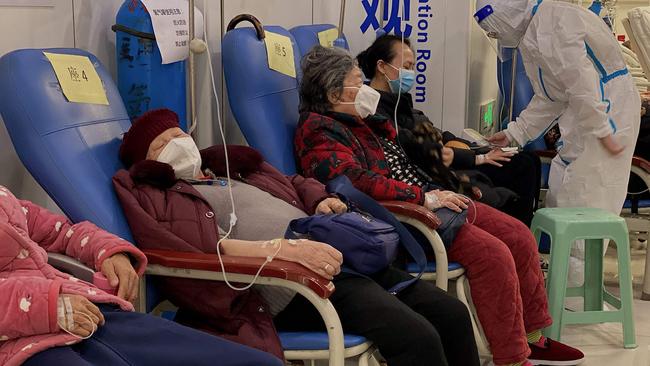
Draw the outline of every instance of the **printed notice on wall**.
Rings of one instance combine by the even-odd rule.
[[[49,60],[53,67],[63,93],[69,102],[109,105],[109,103],[101,80],[95,68],[90,60],[87,56],[74,55],[43,52]]]
[[[156,41],[162,56],[162,63],[167,64],[183,60],[187,58],[189,54],[189,29],[188,0],[142,0],[152,20]],[[203,17],[201,12],[195,8],[195,23],[196,37],[201,39],[203,31]]]
[[[0,0],[0,6],[7,6],[28,7],[55,7],[54,0]]]
[[[327,30],[319,32],[318,35],[320,45],[324,47],[330,48],[334,47],[334,42],[338,37],[338,29],[336,28],[332,28]]]
[[[264,40],[265,42],[267,53],[269,68],[291,77],[296,77],[296,72],[293,45],[290,38],[286,36],[272,32],[266,31]]]

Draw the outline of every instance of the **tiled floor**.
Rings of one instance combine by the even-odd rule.
[[[645,265],[645,250],[632,249],[632,264],[635,292],[635,298],[634,314],[638,348],[629,350],[623,348],[622,337],[622,326],[617,323],[609,323],[590,325],[574,325],[565,327],[562,336],[562,341],[579,348],[586,354],[585,366],[650,366],[650,302],[639,300]],[[617,293],[618,279],[616,273],[616,252],[611,246],[606,255],[605,261],[606,283],[613,293]],[[567,308],[578,308],[581,300],[567,302]]]
[[[585,366],[650,366],[650,302],[635,300],[635,322],[638,348],[629,350],[623,348],[622,339],[622,329],[620,324],[614,323],[608,323],[592,325],[579,325],[567,326],[562,333],[562,341],[579,348],[586,354]]]
[[[640,301],[640,296],[645,267],[646,249],[632,249],[632,267],[635,296],[635,304],[634,309],[636,341],[639,346],[635,349],[623,349],[622,326],[618,323],[608,323],[589,325],[574,325],[566,326],[562,333],[562,341],[582,350],[586,356],[586,361],[580,366],[650,366],[650,301]],[[604,263],[605,271],[605,282],[611,293],[618,294],[618,279],[617,272],[616,251],[614,246],[610,246],[606,254]],[[582,299],[572,299],[567,301],[566,306],[570,309],[580,309]],[[346,366],[357,366],[355,362],[346,362]],[[326,366],[327,362],[315,364],[321,366]],[[637,237],[631,237],[632,242]],[[487,362],[483,364],[492,365]]]

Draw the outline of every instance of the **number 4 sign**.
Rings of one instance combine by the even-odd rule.
[[[101,80],[90,59],[86,56],[63,54],[59,54],[44,52],[44,54],[48,59],[52,65],[60,85],[65,96],[69,102],[109,105],[107,97]]]

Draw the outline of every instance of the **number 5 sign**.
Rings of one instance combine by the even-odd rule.
[[[293,46],[289,37],[272,32],[266,31],[264,39],[266,46],[269,68],[294,78],[296,77],[296,72]]]
[[[69,102],[109,105],[107,97],[101,80],[90,59],[86,56],[63,54],[59,54],[44,52],[44,54],[48,59],[52,65],[60,85],[65,96]]]

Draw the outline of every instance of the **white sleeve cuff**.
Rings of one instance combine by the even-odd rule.
[[[511,122],[507,128],[504,132],[507,136],[510,141],[515,142],[521,146],[525,145],[529,140],[529,138],[525,130],[520,129],[518,122]]]
[[[608,121],[605,126],[602,127],[595,130],[594,131],[595,136],[600,139],[608,136],[613,134],[614,133],[614,129],[613,129],[611,124]]]

